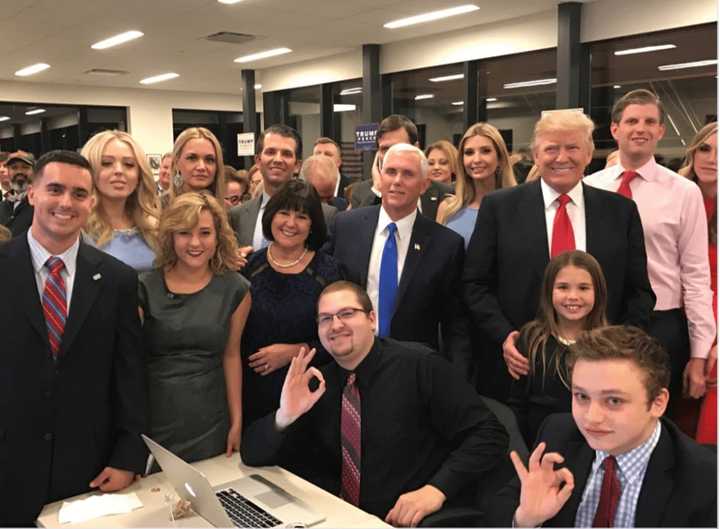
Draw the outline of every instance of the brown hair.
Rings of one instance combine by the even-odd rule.
[[[698,179],[694,169],[694,159],[695,153],[701,146],[705,144],[710,136],[717,133],[717,122],[712,122],[707,124],[698,131],[687,148],[685,158],[682,166],[677,172],[698,184]],[[717,212],[716,210],[708,222],[708,230],[709,240],[711,244],[716,244],[717,238]]]
[[[340,146],[336,141],[328,137],[320,137],[314,142],[313,147],[314,147],[320,144],[330,144],[334,145],[337,149],[339,154],[341,150]]]
[[[354,293],[358,302],[363,310],[367,313],[373,311],[372,303],[365,289],[364,289],[355,283],[344,280],[340,280],[332,283],[324,288],[321,292],[318,298],[318,307],[320,300],[324,295],[346,290],[348,290]]]
[[[409,139],[409,143],[415,145],[418,141],[418,133],[417,126],[406,116],[398,114],[393,114],[381,120],[376,133],[376,142],[379,142],[382,136],[386,133],[401,129],[405,130]]]
[[[620,123],[624,110],[629,106],[634,104],[641,105],[646,105],[651,104],[657,106],[659,113],[659,123],[663,124],[665,120],[665,112],[663,104],[657,95],[650,91],[645,89],[637,89],[627,93],[617,100],[613,106],[611,113],[611,123]]]
[[[232,269],[232,265],[235,261],[237,249],[237,241],[234,233],[228,222],[225,210],[215,198],[206,191],[201,192],[187,192],[174,198],[166,209],[162,213],[159,230],[159,252],[154,265],[158,268],[171,268],[176,264],[178,259],[174,245],[174,234],[180,230],[191,229],[198,225],[200,214],[204,211],[209,211],[213,218],[217,241],[216,251],[209,263],[211,269],[214,274],[221,274]]]
[[[595,297],[593,308],[585,319],[585,329],[588,330],[607,325],[606,315],[607,299],[607,289],[605,277],[599,264],[593,256],[583,251],[575,250],[557,255],[547,265],[544,274],[540,295],[538,311],[536,318],[522,327],[521,332],[526,338],[527,349],[526,353],[529,360],[531,377],[539,374],[534,372],[536,361],[539,355],[542,366],[542,372],[540,376],[544,378],[547,371],[547,355],[546,350],[547,342],[550,336],[559,336],[559,326],[556,313],[552,301],[553,292],[557,276],[561,270],[568,266],[573,266],[587,271],[592,280]],[[565,385],[569,384],[562,361],[561,355],[555,355],[554,371]]]
[[[629,360],[635,363],[644,373],[644,383],[648,398],[648,406],[660,393],[663,388],[668,388],[670,381],[670,365],[668,353],[658,341],[636,327],[626,326],[606,326],[586,332],[580,335],[575,343],[568,348],[567,364],[568,372],[571,376],[575,364],[578,360],[595,361],[614,359]]]

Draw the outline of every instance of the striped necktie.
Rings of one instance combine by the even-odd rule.
[[[64,267],[63,261],[59,258],[54,256],[47,259],[45,265],[49,270],[42,296],[42,301],[43,311],[46,322],[50,347],[53,359],[57,359],[61,344],[65,326],[67,314],[67,309],[66,288],[64,279],[61,274]]]
[[[361,434],[361,401],[355,373],[349,374],[342,398],[341,421],[341,438],[342,460],[341,483],[341,497],[348,502],[356,506],[360,504]]]

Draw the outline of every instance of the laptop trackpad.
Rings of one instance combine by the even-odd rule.
[[[272,509],[275,509],[285,505],[291,502],[290,498],[271,490],[270,491],[255,495],[255,499],[256,498]]]

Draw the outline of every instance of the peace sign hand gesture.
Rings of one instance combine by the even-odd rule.
[[[306,412],[310,410],[324,393],[326,388],[322,373],[316,368],[307,366],[317,351],[313,348],[308,353],[303,346],[296,357],[292,358],[283,386],[280,399],[280,407],[276,413],[275,420],[276,426],[280,429],[286,428]],[[319,386],[312,392],[309,387],[309,383],[314,378],[318,378]]]

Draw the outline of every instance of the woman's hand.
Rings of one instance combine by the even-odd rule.
[[[238,424],[234,424],[230,427],[227,438],[226,453],[226,457],[231,457],[233,453],[239,451],[240,447],[241,433],[241,422],[236,423]]]
[[[308,348],[306,344],[273,344],[262,348],[248,357],[249,362],[248,365],[257,373],[263,376],[267,375],[289,364],[293,357],[296,357],[302,347]]]

